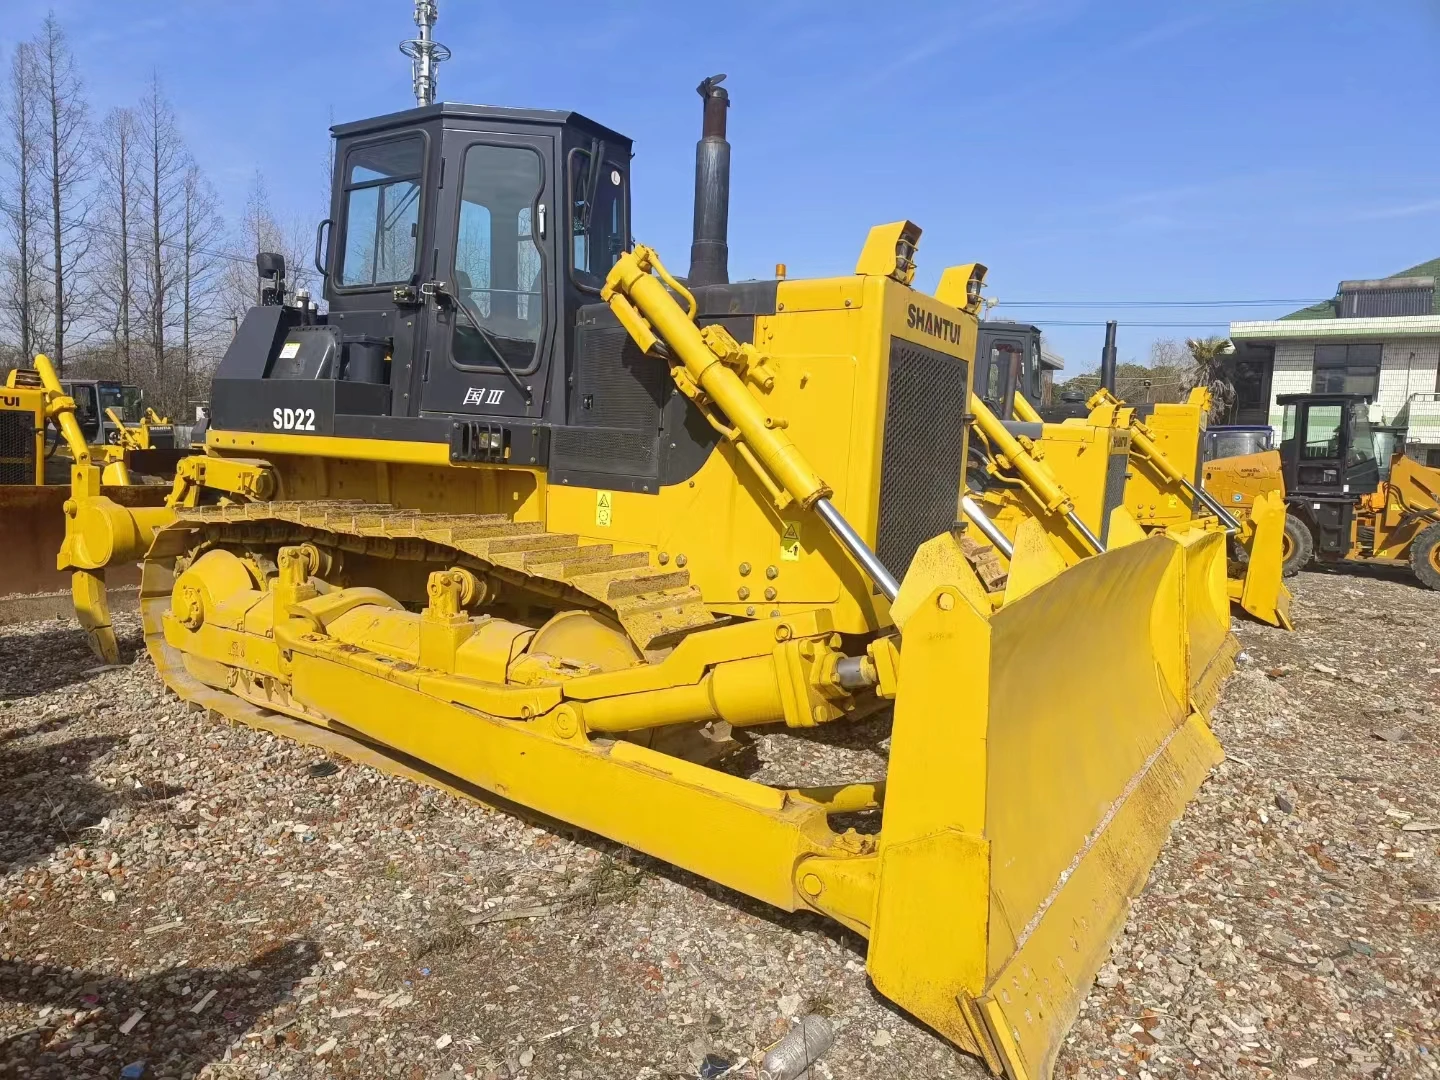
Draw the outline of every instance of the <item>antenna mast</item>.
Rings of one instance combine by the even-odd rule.
[[[434,103],[436,94],[436,71],[439,64],[452,58],[450,48],[431,39],[431,31],[438,18],[437,0],[414,0],[414,19],[419,29],[419,37],[401,42],[400,51],[412,60],[413,84],[417,105],[422,107]]]

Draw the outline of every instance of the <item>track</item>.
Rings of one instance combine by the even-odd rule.
[[[203,545],[232,544],[273,546],[308,542],[387,560],[406,560],[475,570],[507,592],[531,596],[556,608],[577,607],[602,611],[615,617],[641,651],[652,659],[685,633],[712,625],[715,621],[684,568],[654,568],[646,552],[615,553],[609,543],[581,544],[578,535],[548,532],[540,522],[517,521],[505,515],[462,515],[403,510],[388,504],[325,500],[296,502],[259,502],[233,506],[192,508],[180,511],[175,522],[158,535],[148,557],[151,562],[175,560]]]

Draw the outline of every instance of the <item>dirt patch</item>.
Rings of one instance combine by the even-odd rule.
[[[706,1053],[742,1064],[732,1075],[753,1078],[755,1055],[807,1010],[830,1015],[838,1044],[815,1071],[822,1077],[980,1078],[986,1071],[876,997],[863,974],[863,943],[828,922],[781,913],[592,836],[462,800],[187,710],[161,687],[148,660],[99,669],[76,630],[54,622],[4,628],[0,676],[0,1077],[115,1077],[126,1063],[145,1061],[147,1077],[694,1078]],[[1228,755],[1177,828],[1060,1057],[1058,1076],[1428,1076],[1436,1073],[1440,943],[1440,790],[1440,598],[1400,580],[1307,573],[1296,584],[1297,635],[1236,623],[1245,650],[1214,717]],[[840,760],[852,775],[884,768],[884,719],[795,738],[763,735],[747,751],[754,774],[776,783],[822,782]],[[121,617],[128,651],[139,646],[134,622]]]

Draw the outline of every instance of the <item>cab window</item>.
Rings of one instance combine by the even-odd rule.
[[[624,250],[626,241],[625,205],[625,173],[617,163],[599,159],[590,150],[576,149],[569,154],[569,197],[571,208],[571,265],[574,272],[582,277],[602,281]]]
[[[1368,408],[1363,402],[1351,403],[1351,439],[1347,454],[1347,466],[1363,465],[1376,459],[1375,436],[1370,424]]]
[[[122,388],[118,385],[101,383],[98,388],[100,409],[103,414],[107,410],[113,409],[120,418],[127,423],[138,422],[138,416],[132,416],[128,414]]]
[[[500,369],[500,361],[517,371],[533,370],[543,327],[542,259],[532,220],[542,183],[540,156],[530,148],[478,144],[466,149],[462,170],[461,197],[454,265],[455,295],[465,310],[457,315],[453,337],[453,360],[458,367]]]
[[[996,403],[1000,403],[1013,376],[1014,364],[1020,359],[1021,351],[1018,345],[1008,342],[997,342],[992,347],[989,360],[987,382],[984,394],[985,400]]]
[[[414,276],[419,238],[421,177],[425,142],[419,135],[355,148],[347,155],[344,194],[345,217],[345,239],[339,276],[340,286],[353,287],[407,282]]]
[[[76,403],[77,420],[88,441],[93,439],[99,431],[100,416],[94,387],[90,384],[80,383],[64,386]]]
[[[1308,460],[1334,460],[1340,456],[1340,451],[1343,405],[1312,405],[1307,412],[1305,431],[1305,441],[1301,457]]]

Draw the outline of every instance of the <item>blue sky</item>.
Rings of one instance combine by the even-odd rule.
[[[699,78],[724,70],[733,99],[732,277],[769,276],[778,261],[797,277],[850,271],[868,226],[906,216],[923,226],[919,284],[930,288],[945,264],[984,261],[1000,315],[1040,320],[1071,372],[1094,364],[1102,328],[1060,324],[1121,319],[1121,357],[1145,357],[1152,339],[1213,331],[1203,327],[1138,325],[1279,315],[1290,308],[1010,307],[1006,301],[1307,300],[1330,295],[1340,278],[1380,276],[1440,254],[1440,81],[1440,2],[1389,0],[1362,5],[1331,0],[959,0],[880,4],[830,0],[729,0],[723,21],[675,2],[509,4],[482,0],[442,0],[437,37],[456,53],[439,73],[446,100],[577,109],[635,138],[635,234],[683,267],[688,255]],[[194,152],[235,214],[258,166],[285,217],[319,219],[327,124],[406,107],[413,99],[398,41],[414,32],[409,0],[55,0],[54,7],[71,32],[96,111],[135,99],[158,66]],[[0,50],[31,31],[50,3],[0,0]]]

